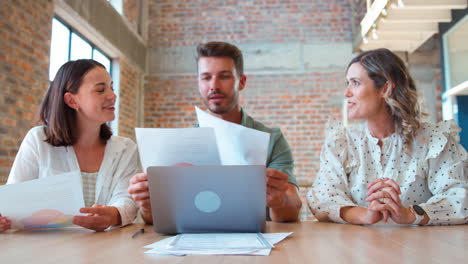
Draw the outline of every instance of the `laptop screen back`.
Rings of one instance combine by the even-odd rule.
[[[153,220],[155,232],[164,233],[205,233],[228,232],[260,232],[264,226],[266,214],[266,185],[265,166],[253,165],[245,166],[156,166],[148,168],[148,177]]]

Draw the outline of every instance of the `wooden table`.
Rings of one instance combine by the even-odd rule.
[[[275,223],[267,223],[267,232],[295,232],[290,237],[276,245],[269,256],[189,256],[181,257],[144,254],[144,246],[167,237],[153,232],[152,226],[133,225],[111,231],[98,233],[81,228],[73,228],[58,230],[46,230],[20,231],[12,233],[0,233],[0,263],[63,263],[67,264],[78,263],[100,263],[104,264],[119,263],[305,263],[450,263],[459,264],[468,262],[468,225],[445,227],[436,226],[432,227],[365,226],[346,225],[330,223],[304,222],[291,224]],[[143,226],[145,233],[133,239],[131,235]]]

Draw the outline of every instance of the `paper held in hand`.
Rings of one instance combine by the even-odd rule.
[[[13,202],[0,202],[0,212],[12,221],[12,229],[52,228],[59,228],[73,225],[72,220],[74,215],[79,215],[79,209],[84,207],[84,203],[80,171],[66,173],[9,185],[0,186],[0,201],[15,201]]]
[[[270,134],[222,120],[196,108],[200,128],[136,128],[135,131],[141,160],[144,171],[150,166],[169,166],[187,164],[198,166],[219,165],[261,165],[265,166],[267,157]]]

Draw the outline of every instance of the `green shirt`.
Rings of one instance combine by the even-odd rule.
[[[293,174],[294,162],[293,156],[290,147],[282,133],[280,128],[270,128],[266,126],[260,122],[255,120],[251,117],[241,108],[242,117],[241,124],[242,126],[265,132],[270,134],[267,161],[266,167],[278,170],[288,175],[288,182],[297,186],[296,178]],[[198,122],[194,127],[199,127]]]

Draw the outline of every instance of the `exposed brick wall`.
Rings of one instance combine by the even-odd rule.
[[[203,106],[197,87],[197,83],[196,76],[191,75],[189,76],[177,76],[167,77],[149,76],[146,78],[145,97],[145,104],[144,119],[145,127],[162,127],[166,128],[173,127],[189,127],[195,124],[196,118],[194,110],[194,106]]]
[[[414,52],[406,56],[402,56],[406,63],[411,75],[415,82],[418,92],[421,105],[421,109],[427,116],[423,118],[424,121],[433,122],[437,122],[442,120],[442,79],[441,72],[439,36],[438,33],[428,40]]]
[[[193,0],[185,1],[160,0],[150,2],[150,19],[149,46],[192,46],[207,40],[223,40],[238,43],[250,43],[258,41],[269,42],[289,42],[293,41],[312,42],[329,42],[351,41],[351,11],[347,0],[332,0],[328,1],[308,0],[270,0],[266,1],[262,0],[241,1],[227,0]]]
[[[329,117],[341,118],[343,72],[324,72],[306,75],[266,75],[248,76],[247,87],[243,92],[242,101],[245,110],[256,119],[270,126],[281,128],[291,147],[295,160],[295,174],[299,183],[303,186],[310,186],[312,180],[319,169],[319,156],[324,137],[324,126]],[[303,201],[302,220],[311,219],[311,214],[307,207],[305,196],[308,188],[303,187],[299,190]]]
[[[343,95],[343,73],[329,72],[324,72],[306,75],[266,75],[248,76],[247,85],[243,92],[242,101],[243,107],[250,115],[269,126],[281,128],[291,147],[295,160],[295,175],[300,183],[309,184],[319,168],[319,153],[323,143],[325,122],[331,117],[341,118],[341,111]]]
[[[135,140],[134,128],[137,127],[138,121],[138,112],[137,110],[139,106],[137,105],[140,88],[141,78],[142,74],[137,68],[133,66],[126,60],[122,59],[120,62],[120,83],[119,94],[120,98],[119,109],[119,135],[122,136],[131,138]]]
[[[149,40],[148,47],[190,47],[194,49],[198,43],[213,40],[222,40],[237,44],[274,43],[339,43],[352,42],[351,10],[349,0],[317,1],[305,0],[283,1],[278,0],[230,1],[213,0],[209,1],[181,1],[159,0],[150,3]],[[296,161],[295,173],[300,183],[307,186],[315,176],[319,165],[319,156],[324,134],[324,125],[329,115],[341,116],[342,96],[344,73],[334,71],[323,70],[319,72],[286,73],[280,71],[260,75],[247,72],[247,87],[241,94],[241,101],[244,108],[250,115],[270,126],[281,127],[290,144]],[[156,72],[150,72],[145,85],[145,127],[184,127],[192,125],[195,121],[194,105],[202,105],[198,92],[195,74],[160,74]],[[301,192],[301,196],[304,201],[305,188]]]
[[[48,83],[49,56],[51,31],[51,20],[53,16],[53,0],[0,0],[0,130],[0,184],[6,182],[10,169],[23,138],[27,131],[35,125],[36,112],[47,89]]]
[[[442,76],[441,72],[440,65],[436,64],[432,64],[431,70],[427,72],[427,76],[433,76],[431,91],[427,91],[423,90],[427,87],[422,87],[420,84],[421,80],[417,78],[414,78],[418,92],[418,97],[420,104],[422,113],[424,113],[423,121],[433,123],[438,122],[443,120],[442,113],[442,96],[443,92],[442,81]],[[429,95],[425,95],[425,93],[429,93]],[[430,96],[434,94],[434,97]],[[433,112],[435,109],[435,115]],[[437,50],[433,52],[438,52]]]
[[[123,14],[126,19],[136,28],[137,26],[138,20],[137,22],[138,10],[138,1],[140,0],[124,0],[123,3]]]
[[[367,1],[365,0],[348,0],[352,3],[353,9],[353,22],[355,30],[355,34],[360,34],[360,23],[364,17],[366,13],[367,9]]]

